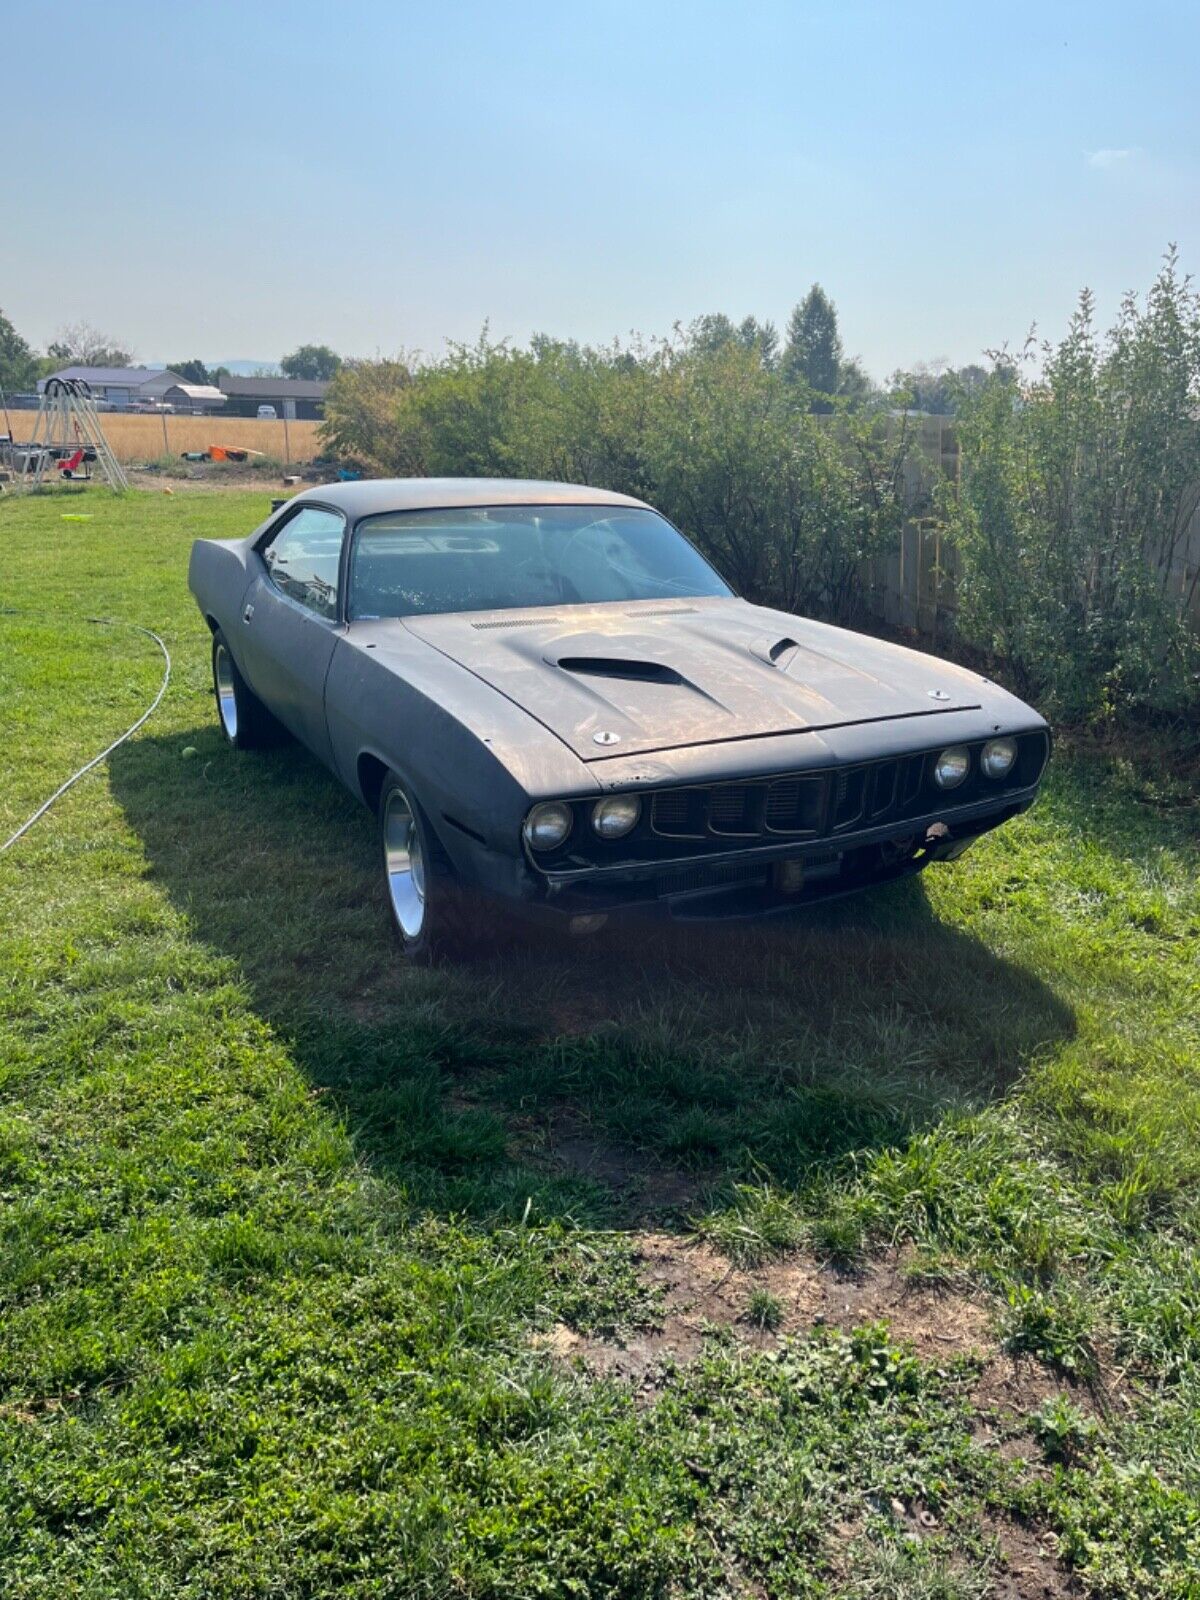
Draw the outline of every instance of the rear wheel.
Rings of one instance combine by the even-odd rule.
[[[214,634],[212,644],[212,665],[214,689],[220,726],[227,742],[238,750],[261,748],[275,742],[279,736],[281,726],[245,682],[234,660],[223,632],[218,629]]]
[[[392,923],[407,957],[422,962],[459,959],[482,952],[488,943],[449,860],[419,806],[394,772],[388,774],[380,793],[378,816],[388,905]]]

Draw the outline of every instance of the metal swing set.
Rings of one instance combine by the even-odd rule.
[[[18,490],[33,491],[49,481],[90,482],[97,467],[115,493],[122,493],[130,487],[127,477],[106,439],[88,383],[83,379],[51,378],[46,382],[30,441],[20,445],[10,444]]]

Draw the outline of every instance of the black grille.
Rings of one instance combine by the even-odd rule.
[[[661,837],[680,839],[816,838],[844,833],[914,814],[923,804],[923,781],[927,757],[918,754],[822,773],[655,792],[649,808],[651,833]]]
[[[1019,759],[1008,782],[992,782],[978,768],[983,740],[971,740],[972,770],[966,781],[951,792],[937,789],[931,773],[935,750],[885,757],[852,765],[643,792],[641,818],[632,831],[620,841],[601,841],[590,825],[591,799],[573,801],[576,825],[558,851],[530,858],[534,865],[547,870],[629,864],[652,869],[665,858],[700,863],[708,855],[737,853],[763,846],[784,847],[784,852],[804,859],[806,873],[836,873],[855,835],[876,830],[883,839],[909,840],[917,819],[992,800],[1003,806],[1008,795],[1035,785],[1050,753],[1047,735],[1037,731],[1018,736]],[[812,853],[819,848],[829,860]],[[683,892],[679,887],[658,892]]]
[[[704,811],[705,791],[700,789],[661,791],[654,794],[651,809],[651,824],[654,832],[666,837],[687,838],[702,838],[705,832],[705,820]]]
[[[863,767],[840,772],[836,779],[832,821],[832,832],[852,827],[863,816],[867,772]]]
[[[760,830],[757,813],[762,796],[761,785],[718,785],[709,791],[708,823],[712,833],[740,836],[755,836]]]
[[[899,761],[886,761],[879,764],[873,771],[870,778],[868,811],[871,818],[886,814],[895,803],[899,773]]]
[[[778,780],[769,785],[764,810],[764,824],[768,832],[792,834],[814,834],[820,829],[825,782],[820,778],[801,778],[797,777]]]

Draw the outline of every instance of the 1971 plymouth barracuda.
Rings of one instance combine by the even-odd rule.
[[[226,739],[239,750],[263,743],[281,723],[377,814],[391,917],[408,954],[425,958],[502,937],[505,914],[534,913],[587,933],[615,912],[649,907],[678,918],[763,915],[897,878],[961,854],[976,838],[1032,804],[1049,754],[1049,731],[1038,713],[978,673],[871,637],[751,604],[736,596],[680,532],[642,501],[593,488],[541,482],[418,479],[345,483],[300,493],[244,539],[195,541],[189,584],[210,629],[217,710]]]

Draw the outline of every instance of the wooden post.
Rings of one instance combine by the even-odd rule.
[[[170,454],[167,423],[167,414],[165,410],[160,414],[162,424],[164,456]]]
[[[286,402],[283,417],[283,424],[285,443],[285,467],[290,464],[291,458],[287,411],[286,410]]]

